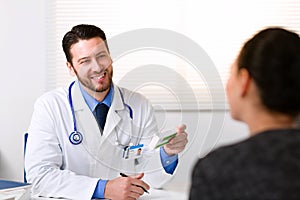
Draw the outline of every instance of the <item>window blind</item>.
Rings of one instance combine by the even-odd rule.
[[[300,29],[300,1],[294,0],[274,0],[246,1],[230,0],[222,2],[215,0],[210,1],[188,0],[168,0],[160,1],[156,0],[148,1],[129,0],[125,1],[117,0],[110,1],[98,0],[58,0],[54,1],[47,1],[47,84],[47,90],[66,85],[75,78],[69,76],[61,43],[64,34],[77,24],[93,24],[104,30],[107,36],[113,59],[114,74],[113,81],[117,84],[144,94],[158,110],[228,110],[224,88],[229,74],[230,65],[236,57],[243,43],[260,29],[271,26],[281,26],[299,33]]]

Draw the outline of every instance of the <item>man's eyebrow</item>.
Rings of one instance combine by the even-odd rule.
[[[77,60],[77,64],[78,63],[83,60],[90,59],[90,56],[86,56],[84,57],[80,58]],[[104,53],[107,54],[107,51],[106,50],[102,50],[100,51],[95,54],[96,56],[100,55]]]
[[[102,53],[107,53],[107,51],[103,50],[101,52],[100,50],[97,54],[96,52],[96,55],[104,54]]]
[[[83,60],[89,59],[89,57],[81,57],[83,58],[79,58],[77,61],[78,63]]]

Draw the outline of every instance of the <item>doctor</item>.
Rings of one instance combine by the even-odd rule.
[[[28,182],[32,183],[32,190],[34,194],[50,197],[58,197],[81,200],[94,198],[125,199],[136,199],[145,193],[143,188],[147,190],[151,187],[161,187],[175,172],[178,161],[178,153],[184,150],[187,140],[187,136],[184,125],[177,127],[177,134],[169,143],[158,149],[154,150],[148,146],[154,136],[158,134],[158,129],[155,121],[153,109],[147,100],[141,95],[119,87],[112,83],[113,69],[105,34],[100,28],[92,25],[77,25],[64,36],[62,43],[67,60],[67,66],[71,75],[76,76],[77,80],[65,88],[58,88],[43,95],[36,101],[30,126],[28,130],[29,134],[25,158],[25,168]],[[127,177],[120,177],[120,172],[134,175]],[[132,154],[135,150],[139,149],[139,154]]]

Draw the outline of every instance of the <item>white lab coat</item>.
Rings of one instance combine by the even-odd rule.
[[[77,129],[83,136],[82,144],[76,145],[71,144],[69,140],[69,135],[74,129],[72,114],[68,98],[68,88],[59,88],[43,95],[36,101],[31,123],[28,132],[29,134],[25,158],[25,167],[28,182],[33,184],[32,190],[34,194],[50,197],[60,197],[83,200],[91,198],[99,179],[112,179],[118,177],[120,172],[131,174],[141,172],[145,172],[144,180],[152,187],[160,187],[171,178],[171,175],[166,173],[163,168],[160,159],[159,151],[145,151],[142,157],[136,159],[122,159],[123,147],[115,145],[117,135],[121,144],[128,144],[130,139],[135,144],[149,144],[152,138],[158,131],[152,107],[146,99],[141,95],[137,93],[133,93],[128,90],[114,86],[114,94],[112,104],[109,110],[102,137],[96,120],[93,114],[88,107],[81,93],[78,83],[77,81],[72,88],[72,97],[77,125]],[[124,105],[121,96],[120,89],[124,98],[124,102],[131,106],[133,113],[133,119],[130,118],[129,111]]]

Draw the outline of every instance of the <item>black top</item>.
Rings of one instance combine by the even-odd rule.
[[[300,130],[293,129],[272,130],[263,132],[252,137],[242,142],[232,145],[220,148],[208,154],[205,158],[199,159],[194,168],[192,176],[192,183],[190,193],[190,199],[199,200],[228,199],[232,200],[237,199],[248,199],[254,200],[261,199],[265,200],[270,199],[300,199]]]

